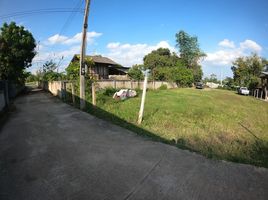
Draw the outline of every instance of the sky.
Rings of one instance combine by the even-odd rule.
[[[130,67],[135,64],[142,64],[143,56],[160,47],[168,48],[172,51],[179,53],[176,47],[175,34],[181,30],[198,37],[200,48],[208,55],[201,63],[205,78],[213,73],[220,77],[232,76],[231,66],[233,61],[240,56],[246,56],[256,53],[263,57],[268,58],[268,17],[267,12],[268,0],[224,0],[220,1],[210,0],[167,0],[163,1],[157,0],[91,0],[90,10],[88,22],[87,55],[102,55],[112,59],[123,66]],[[52,59],[59,64],[59,71],[63,71],[68,65],[73,55],[80,52],[82,26],[83,22],[83,11],[85,4],[85,0],[38,0],[0,0],[0,27],[5,22],[9,23],[14,21],[31,32],[36,40],[38,53],[33,61],[33,66],[28,70],[34,72],[42,66],[44,62]],[[30,14],[15,15],[25,11],[35,11]],[[62,12],[73,10],[78,12]],[[55,9],[60,12],[50,12]]]

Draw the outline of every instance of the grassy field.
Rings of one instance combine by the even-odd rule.
[[[111,96],[99,94],[97,102],[98,107],[105,111],[96,110],[94,114],[113,121],[118,124],[142,134],[150,136],[183,148],[198,152],[210,158],[222,159],[237,162],[255,164],[253,165],[268,167],[268,103],[246,96],[242,96],[230,91],[219,90],[176,89],[173,90],[163,90],[149,91],[147,94],[144,115],[144,119],[140,127],[136,124],[140,103],[140,97],[124,100],[126,101],[114,101]]]

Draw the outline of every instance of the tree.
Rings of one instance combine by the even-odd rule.
[[[143,58],[144,62],[144,68],[146,69],[150,69],[152,78],[157,80],[156,74],[157,68],[168,67],[174,67],[183,66],[183,64],[181,60],[175,53],[171,53],[169,49],[165,48],[160,48],[156,50],[155,50],[148,54]]]
[[[25,30],[23,26],[17,26],[15,22],[11,22],[10,24],[4,23],[1,28],[0,35],[0,79],[13,81],[17,83],[23,84],[26,78],[24,72],[25,69],[31,66],[32,60],[36,54],[35,49],[36,45],[35,40],[32,35],[28,30]]]
[[[54,71],[58,68],[58,67],[56,63],[52,60],[48,60],[50,61],[46,61],[42,67],[42,69],[37,72],[37,76],[41,78],[39,79],[42,81],[56,81],[65,79],[65,74],[63,73],[59,73]]]
[[[65,70],[67,74],[67,78],[70,80],[78,80],[79,76],[80,67],[79,62],[72,62]]]
[[[181,87],[191,87],[194,80],[194,77],[192,72],[191,69],[189,69],[185,67],[182,67],[178,68],[170,68],[169,75],[168,74],[168,79],[171,81],[176,82],[177,85]]]
[[[252,54],[251,56],[237,58],[233,63],[233,65],[231,68],[233,72],[233,75],[234,81],[237,85],[250,87],[248,88],[252,89],[256,87],[257,87],[260,82],[260,80],[259,76],[262,70],[264,70],[264,66],[266,65],[267,61],[266,59],[260,57],[256,54]]]
[[[204,82],[211,82],[215,83],[219,83],[221,82],[217,79],[217,75],[212,73],[212,75],[211,73],[209,78],[206,77],[204,80]]]
[[[50,61],[46,61],[43,65],[43,72],[45,72],[43,73],[52,72],[57,69],[58,66],[57,65],[53,60],[48,60]]]
[[[30,72],[26,72],[26,77],[27,75],[26,80],[26,82],[33,82],[38,81],[38,77]]]
[[[128,75],[134,80],[143,80],[144,76],[142,72],[143,66],[144,65],[133,65],[128,71]]]
[[[191,36],[187,33],[183,31],[179,31],[181,32],[176,33],[176,45],[179,49],[180,54],[180,58],[181,58],[188,68],[192,69],[194,74],[194,81],[200,81],[202,78],[203,73],[201,67],[198,63],[200,60],[206,56],[206,54],[199,48],[198,39],[196,36]]]

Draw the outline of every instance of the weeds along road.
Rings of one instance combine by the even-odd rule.
[[[9,118],[0,131],[0,199],[24,200],[41,199],[155,199],[268,199],[268,169],[241,164],[211,160],[199,155],[141,137],[132,132],[90,115],[63,103],[58,99],[45,92],[40,91],[30,93],[16,99],[15,108],[10,114]]]

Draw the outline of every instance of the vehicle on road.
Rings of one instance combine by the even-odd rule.
[[[197,89],[204,89],[204,84],[202,82],[198,82],[195,84],[196,88]]]
[[[238,94],[245,95],[249,95],[249,89],[248,91],[247,87],[240,87],[238,90]]]

